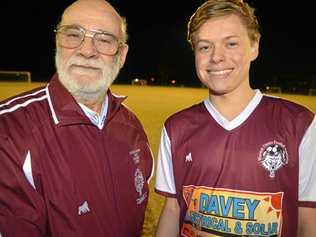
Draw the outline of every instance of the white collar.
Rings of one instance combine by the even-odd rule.
[[[229,131],[230,131],[239,126],[250,116],[260,102],[263,96],[260,90],[256,90],[256,92],[254,96],[244,110],[237,116],[232,120],[230,121],[228,120],[220,114],[212,104],[209,98],[204,100],[204,104],[209,113],[220,126]]]
[[[106,118],[108,107],[108,97],[106,94],[105,100],[102,105],[101,109],[100,114],[97,113],[92,110],[83,104],[79,103],[79,104],[81,108],[85,114],[90,120],[93,124],[97,126],[100,130],[103,128]]]

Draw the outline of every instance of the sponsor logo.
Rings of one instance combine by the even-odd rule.
[[[186,154],[185,161],[186,162],[192,162],[192,156],[191,151],[187,156]]]
[[[183,224],[181,228],[181,236],[190,237],[195,237],[199,236],[208,237],[233,236],[258,236],[263,237],[267,236],[274,237],[279,236],[282,228],[282,208],[283,192],[273,193],[266,193],[252,192],[237,190],[214,188],[190,185],[183,187],[183,197],[187,205],[187,209]]]
[[[90,212],[90,207],[89,209],[88,203],[86,200],[83,204],[78,207],[78,215],[86,214],[86,213]]]
[[[270,178],[274,178],[276,174],[276,171],[287,164],[288,164],[288,154],[286,148],[282,143],[275,141],[264,144],[260,150],[259,156],[258,159],[262,167],[268,171],[269,172],[269,176]]]

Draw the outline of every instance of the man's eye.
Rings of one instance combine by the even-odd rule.
[[[238,46],[238,43],[236,42],[228,42],[227,44],[228,48],[233,48]]]
[[[102,34],[97,36],[96,35],[96,39],[99,43],[106,44],[113,44],[115,43],[115,39],[114,38],[110,36],[105,34],[103,36]]]
[[[204,53],[209,51],[210,47],[208,46],[198,46],[197,48],[199,52],[200,52]]]
[[[69,38],[80,38],[81,36],[81,34],[77,32],[66,32],[67,33],[65,35]]]
[[[107,38],[97,38],[97,41],[103,44],[111,44],[111,41]]]

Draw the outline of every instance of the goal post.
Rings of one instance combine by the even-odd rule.
[[[18,71],[0,70],[0,82],[24,82],[31,83],[31,72],[27,71]]]

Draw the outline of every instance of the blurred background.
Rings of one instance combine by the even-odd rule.
[[[130,49],[126,64],[115,84],[131,84],[134,79],[144,80],[149,84],[197,87],[201,86],[195,74],[193,54],[186,40],[186,26],[190,16],[204,0],[160,1],[144,1],[110,0],[111,4],[118,9],[119,13],[127,18]],[[261,27],[262,38],[259,58],[253,64],[251,71],[251,83],[253,87],[263,89],[282,88],[282,92],[308,94],[310,88],[316,88],[316,68],[315,63],[316,45],[314,41],[314,29],[313,8],[309,6],[308,2],[290,1],[273,1],[248,0],[249,4],[255,7]],[[64,8],[74,1],[67,0],[26,1],[2,0],[0,14],[1,29],[0,48],[1,52],[0,63],[0,70],[29,71],[32,77],[32,81],[47,81],[55,71],[54,58],[55,39],[53,31],[59,20]]]

